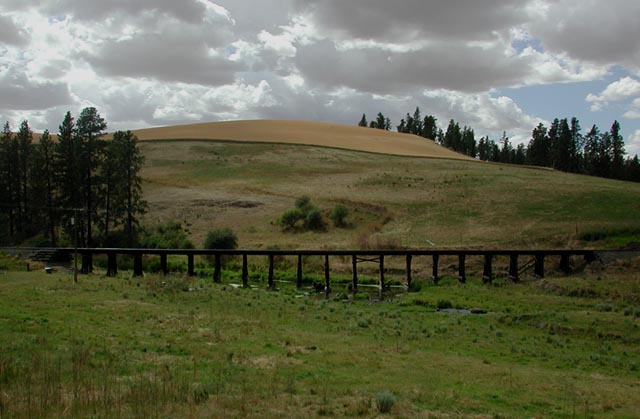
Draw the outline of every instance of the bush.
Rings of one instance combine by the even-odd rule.
[[[279,222],[282,227],[286,229],[294,229],[298,221],[304,218],[302,211],[298,208],[293,209],[289,210],[282,214]]]
[[[193,249],[194,247],[193,243],[187,238],[187,233],[183,228],[181,224],[170,220],[169,222],[149,228],[143,229],[141,233],[140,245],[142,248],[161,249]]]
[[[341,204],[336,205],[331,213],[330,217],[335,227],[342,227],[346,226],[346,218],[348,214],[348,210],[347,207]]]
[[[310,212],[313,208],[310,197],[306,195],[304,195],[298,198],[297,198],[295,203],[295,207],[300,210],[304,217]]]
[[[307,214],[305,220],[305,225],[307,229],[314,230],[321,230],[325,227],[320,210],[316,208],[312,208]]]
[[[376,407],[380,413],[389,413],[394,405],[396,400],[394,395],[387,391],[379,393],[376,397]]]
[[[229,228],[225,228],[212,231],[208,233],[204,243],[204,249],[236,249],[238,245],[237,241],[237,237],[235,233]]]

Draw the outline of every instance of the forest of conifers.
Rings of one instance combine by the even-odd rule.
[[[76,121],[68,111],[59,127],[56,142],[48,131],[44,132],[36,142],[27,121],[22,122],[17,133],[13,133],[8,121],[0,135],[0,194],[2,198],[0,205],[0,245],[23,243],[26,239],[36,240],[33,245],[78,244],[84,246],[113,245],[132,245],[135,241],[139,218],[145,211],[140,173],[144,159],[137,145],[137,138],[130,131],[114,133],[112,139],[107,141],[102,138],[108,125],[93,107],[83,109]]]
[[[431,115],[422,118],[417,107],[413,115],[407,114],[397,127],[398,132],[413,134],[434,140],[447,148],[484,161],[498,162],[511,164],[549,167],[562,171],[616,179],[640,182],[640,162],[637,155],[632,158],[626,154],[619,123],[615,120],[608,131],[602,131],[595,125],[584,135],[581,130],[580,124],[577,118],[554,119],[549,127],[541,123],[533,129],[531,138],[527,146],[520,144],[514,147],[505,133],[498,142],[485,137],[476,142],[474,130],[466,125],[462,129],[459,124],[451,119],[445,131],[437,127],[437,119]],[[378,112],[377,118],[368,123],[364,113],[358,125],[381,129],[390,130],[392,125],[390,119]]]

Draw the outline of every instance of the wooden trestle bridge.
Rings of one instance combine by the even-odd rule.
[[[402,257],[406,260],[405,275],[405,285],[410,288],[412,281],[412,264],[416,257],[431,257],[432,271],[431,279],[437,282],[440,277],[439,264],[442,257],[457,257],[459,282],[465,282],[467,278],[466,270],[468,257],[481,258],[483,265],[482,281],[491,282],[494,278],[494,261],[499,257],[506,257],[509,261],[507,275],[513,281],[518,281],[523,271],[532,269],[535,276],[542,278],[545,274],[545,262],[551,258],[559,259],[559,270],[567,274],[571,273],[571,258],[581,258],[587,262],[594,261],[600,251],[590,250],[547,249],[543,250],[484,250],[462,249],[412,249],[390,250],[245,250],[167,249],[111,248],[64,248],[55,251],[72,255],[75,251],[82,260],[81,272],[86,274],[92,270],[92,260],[94,255],[107,255],[107,276],[115,276],[118,272],[118,256],[128,256],[133,258],[133,276],[142,276],[144,272],[143,256],[159,257],[161,272],[169,273],[167,260],[168,256],[184,256],[187,260],[187,274],[191,276],[195,275],[194,256],[206,256],[213,260],[213,282],[220,282],[222,278],[222,257],[227,256],[242,257],[242,286],[248,286],[249,276],[249,257],[266,257],[268,261],[268,287],[273,287],[275,279],[274,266],[276,258],[289,257],[297,257],[297,287],[303,287],[303,257],[310,256],[324,257],[324,289],[329,292],[331,288],[330,257],[352,258],[352,290],[358,291],[358,262],[374,262],[379,264],[379,289],[386,289],[385,274],[385,258],[394,257]]]

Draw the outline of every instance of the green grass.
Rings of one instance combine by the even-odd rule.
[[[225,270],[223,284],[212,284],[209,277],[153,276],[137,279],[124,272],[117,278],[81,276],[78,285],[64,270],[51,274],[8,271],[0,276],[0,411],[3,418],[144,417],[242,418],[247,417],[377,417],[380,394],[392,394],[395,400],[388,417],[483,417],[637,418],[640,399],[640,277],[637,261],[615,263],[603,271],[594,265],[575,277],[529,280],[517,285],[498,280],[492,285],[484,285],[474,276],[464,286],[447,276],[437,285],[419,279],[420,292],[378,298],[363,292],[354,297],[345,292],[347,285],[335,285],[331,298],[298,291],[290,284],[278,283],[279,291],[267,291],[265,281],[251,281],[252,289],[235,288],[228,283],[237,281],[237,275]],[[487,314],[467,315],[438,312],[436,307],[483,308]],[[277,278],[293,277],[284,261]],[[312,277],[316,267],[311,260],[306,266]],[[376,278],[362,270],[361,280]]]
[[[141,142],[147,161],[143,174],[150,211],[144,222],[150,224],[169,219],[180,220],[190,227],[193,242],[200,247],[206,231],[230,226],[238,233],[240,247],[265,247],[276,244],[283,247],[306,248],[329,246],[336,248],[360,247],[364,243],[390,242],[411,247],[439,246],[562,247],[619,247],[633,241],[639,241],[640,184],[561,173],[552,170],[463,161],[402,157],[307,146],[190,141]],[[327,218],[337,203],[345,205],[351,215],[349,230],[330,227],[325,233],[285,233],[276,221],[301,195],[309,195]],[[637,232],[631,235],[609,235],[614,228]],[[233,206],[236,201],[251,201],[252,208]],[[585,233],[601,236],[599,240],[584,240]]]

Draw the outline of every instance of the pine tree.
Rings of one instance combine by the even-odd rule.
[[[504,132],[501,140],[502,148],[500,152],[500,162],[505,163],[513,163],[512,155],[513,151],[513,148],[510,143],[509,139],[506,135],[506,132]]]
[[[32,219],[29,204],[30,203],[29,194],[30,162],[33,134],[28,123],[25,119],[21,124],[16,137],[18,149],[17,170],[17,177],[18,193],[17,197],[18,227],[21,233],[28,235],[32,234],[31,223]]]
[[[100,182],[96,178],[100,165],[100,160],[103,143],[98,140],[107,128],[107,124],[94,107],[89,107],[82,110],[76,122],[76,128],[75,133],[81,144],[81,170],[83,177],[83,181],[85,212],[86,234],[85,240],[87,246],[95,246],[92,227],[94,221],[98,220],[98,214],[96,202],[100,192]],[[93,268],[92,258],[90,254],[83,260],[82,273],[87,273],[91,272]]]
[[[138,138],[130,131],[125,132],[117,132],[114,136],[113,143],[115,143],[117,172],[120,174],[120,187],[118,195],[121,201],[115,203],[114,208],[118,209],[117,213],[124,216],[125,231],[127,236],[128,245],[132,247],[136,237],[136,230],[139,224],[139,217],[145,213],[146,209],[146,203],[142,198],[142,180],[140,174],[144,161],[144,157],[140,151],[137,144]]]
[[[45,130],[38,143],[34,148],[31,166],[30,194],[34,210],[38,215],[37,219],[40,220],[38,226],[38,231],[44,232],[51,246],[56,246],[57,241],[55,232],[57,223],[55,207],[55,189],[54,179],[55,175],[54,164],[55,145],[50,135],[48,130]]]
[[[97,214],[95,201],[99,190],[99,184],[95,178],[100,165],[100,158],[102,145],[99,140],[108,126],[94,107],[89,107],[82,110],[76,122],[76,128],[75,133],[81,143],[81,166],[83,179],[86,231],[86,243],[88,247],[94,245],[93,239],[92,222],[97,218]]]
[[[423,127],[423,131],[422,135],[426,138],[428,138],[435,141],[438,133],[437,120],[433,115],[429,115],[424,118]]]
[[[83,175],[81,171],[81,144],[79,139],[75,134],[75,124],[71,113],[67,112],[59,128],[58,135],[58,141],[55,146],[54,161],[54,168],[56,172],[55,184],[59,195],[58,205],[62,208],[61,217],[62,227],[67,236],[75,243],[78,236],[84,244],[85,218],[84,213],[77,210],[84,207],[83,180]],[[71,223],[71,218],[75,218],[75,225]]]
[[[406,131],[406,123],[404,119],[401,119],[401,121],[399,125],[397,127],[397,131],[400,133],[405,133]]]
[[[423,134],[423,123],[419,107],[416,107],[413,117],[413,124],[411,128],[411,133],[420,136],[424,135]]]
[[[620,126],[617,120],[612,125],[610,132],[611,138],[611,177],[622,180],[624,172],[624,162],[625,150],[624,141],[620,133]]]
[[[0,190],[3,198],[2,206],[0,209],[3,213],[6,226],[4,230],[5,241],[9,241],[17,234],[17,205],[19,185],[17,176],[18,146],[11,130],[9,122],[6,122],[0,135]]]
[[[363,127],[367,127],[368,125],[366,117],[367,116],[363,113],[362,117],[358,125],[358,126]]]
[[[528,164],[538,166],[549,166],[550,145],[548,139],[546,127],[541,123],[532,131],[532,136],[527,149],[527,158]]]

